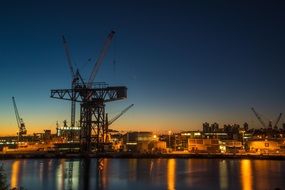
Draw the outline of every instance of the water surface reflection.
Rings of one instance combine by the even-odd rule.
[[[242,189],[245,190],[252,190],[252,175],[251,160],[241,160],[241,175],[242,175],[241,179]]]
[[[67,159],[33,159],[31,160],[3,160],[5,168],[11,187],[24,187],[29,190],[38,189],[64,189],[68,190],[85,189],[97,189],[101,190],[110,189],[136,189],[134,190],[146,189],[150,190],[155,189],[167,189],[171,190],[178,189],[240,189],[246,190],[259,189],[273,189],[279,187],[285,187],[285,182],[282,180],[285,175],[285,161],[253,160],[230,160],[208,159],[100,159],[77,159],[73,160]]]
[[[175,178],[176,174],[176,160],[174,159],[169,159],[167,163],[167,189],[170,190],[175,190],[175,182],[176,180],[175,181],[176,176]]]

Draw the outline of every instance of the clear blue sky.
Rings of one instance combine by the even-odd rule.
[[[26,123],[28,132],[41,131],[45,128],[54,130],[56,121],[70,120],[70,103],[63,101],[49,98],[51,88],[69,88],[71,78],[67,64],[61,37],[63,33],[68,40],[73,60],[87,79],[107,35],[112,29],[116,31],[116,37],[95,81],[104,81],[112,85],[124,85],[128,87],[129,99],[108,104],[107,109],[111,117],[133,102],[136,106],[113,125],[113,129],[140,130],[190,130],[201,129],[202,122],[237,123],[249,122],[253,126],[259,125],[249,107],[253,106],[268,119],[275,119],[280,112],[284,112],[285,102],[284,76],[285,68],[285,3],[281,1],[237,1],[233,2],[225,1],[152,1],[113,1],[92,1],[79,2],[71,1],[17,1],[1,3],[0,10],[0,87],[0,130],[12,134],[17,130],[11,97],[15,95],[20,113]],[[88,62],[89,57],[92,61]]]

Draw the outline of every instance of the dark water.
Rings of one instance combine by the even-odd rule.
[[[99,172],[97,159],[86,160],[50,159],[34,159],[30,160],[4,160],[0,162],[4,163],[4,167],[11,187],[18,187],[22,186],[27,189],[85,189],[131,189],[138,190],[167,189],[171,190],[176,189],[240,189],[248,190],[255,189],[274,189],[276,188],[285,189],[285,161],[265,160],[230,160],[208,159],[105,159],[102,161],[103,169]]]

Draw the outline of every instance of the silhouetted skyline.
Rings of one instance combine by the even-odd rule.
[[[70,87],[71,77],[68,68],[61,37],[64,33],[68,41],[73,60],[84,76],[87,79],[108,33],[112,30],[116,30],[116,36],[95,80],[99,82],[103,81],[111,85],[126,85],[128,89],[128,100],[108,104],[107,109],[111,117],[133,102],[135,107],[112,125],[113,129],[140,130],[202,130],[202,122],[239,123],[248,122],[251,126],[258,126],[258,122],[249,108],[254,107],[268,119],[276,119],[279,113],[284,111],[284,104],[285,91],[283,87],[285,79],[284,71],[285,49],[284,3],[280,1],[273,2],[257,1],[230,2],[222,1],[214,3],[210,1],[197,2],[177,1],[108,1],[103,3],[89,1],[84,3],[67,1],[46,3],[34,1],[25,2],[19,1],[11,3],[2,3],[0,7],[0,65],[1,86],[0,101],[0,125],[1,133],[15,134],[17,129],[11,97],[16,96],[19,111],[25,122],[29,133],[51,128],[54,132],[56,121],[70,120],[70,103],[49,98],[51,89]]]

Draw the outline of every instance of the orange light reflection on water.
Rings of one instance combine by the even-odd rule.
[[[249,160],[241,160],[241,179],[242,189],[245,190],[252,190],[252,174],[251,161]]]
[[[18,187],[19,180],[18,182],[19,174],[20,163],[17,159],[16,161],[14,161],[12,165],[11,180],[11,188]]]
[[[175,185],[176,180],[175,182],[176,178],[175,179],[176,171],[176,160],[174,159],[168,159],[167,166],[167,189],[170,190],[175,190],[175,186],[176,184]]]
[[[219,167],[220,187],[222,189],[226,189],[230,188],[228,186],[228,177],[227,166],[227,162],[224,160],[219,162]]]
[[[108,170],[109,172],[108,167],[109,167],[108,164],[109,164],[107,159],[104,159],[102,160],[103,164],[103,168],[101,172],[102,183],[102,187],[103,189],[107,189],[108,179],[109,179]]]

